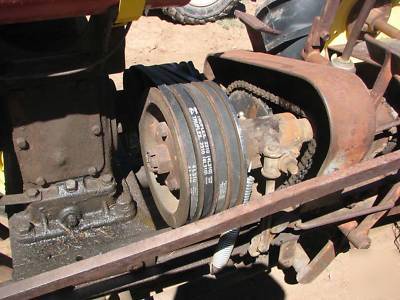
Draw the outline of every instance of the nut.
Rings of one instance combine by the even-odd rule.
[[[146,154],[147,164],[148,162],[149,166],[153,172],[159,174],[163,174],[167,173],[171,171],[172,167],[171,157],[167,146],[164,144],[158,144],[160,145],[153,146]]]
[[[280,159],[279,167],[281,171],[286,173],[289,172],[294,175],[296,175],[297,174],[299,170],[296,159],[289,155],[286,155]]]
[[[71,228],[75,227],[79,224],[79,220],[77,216],[74,214],[70,214],[66,216],[64,220],[64,224],[69,228]]]
[[[102,175],[100,179],[101,179],[101,181],[105,184],[111,184],[113,183],[113,179],[114,179],[112,175],[110,174],[106,174]]]
[[[73,192],[77,190],[78,186],[78,185],[77,181],[73,180],[74,179],[70,179],[65,182],[65,187],[68,192]]]
[[[26,195],[30,198],[35,198],[39,193],[39,191],[38,190],[34,188],[31,188],[26,191]]]
[[[179,189],[179,184],[176,177],[175,176],[171,176],[171,174],[166,178],[165,183],[167,187],[168,187],[170,191],[174,191]]]
[[[17,229],[18,233],[21,234],[26,234],[30,232],[32,230],[33,226],[29,221],[20,221],[22,222],[18,224]]]
[[[282,156],[281,150],[279,145],[275,144],[267,144],[263,150],[263,154],[267,157],[272,158],[278,158]]]
[[[168,126],[166,122],[160,122],[157,127],[157,134],[163,139],[164,139],[168,136],[169,132],[169,130]]]

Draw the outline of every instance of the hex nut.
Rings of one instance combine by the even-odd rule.
[[[66,191],[67,190],[69,192],[73,192],[77,190],[78,186],[77,180],[76,182],[74,179],[70,179],[65,182]]]

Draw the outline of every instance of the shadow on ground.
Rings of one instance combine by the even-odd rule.
[[[217,299],[244,300],[248,299],[255,300],[261,299],[266,300],[270,299],[277,300],[281,300],[285,299],[285,293],[281,286],[266,272],[261,272],[254,276],[254,269],[252,272],[248,269],[240,269],[230,275],[214,279],[209,277],[204,277],[194,282],[189,282],[178,287],[175,295],[174,300],[195,299],[203,299],[212,300]]]

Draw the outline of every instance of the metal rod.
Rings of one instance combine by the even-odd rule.
[[[243,226],[257,221],[262,218],[273,214],[293,205],[303,204],[325,196],[349,186],[357,184],[369,179],[398,169],[400,165],[400,150],[372,160],[363,162],[346,169],[337,171],[329,175],[314,178],[282,190],[267,195],[251,201],[247,204],[237,206],[228,210],[193,223],[154,236],[128,245],[109,252],[61,267],[20,281],[12,282],[0,287],[0,299],[30,299],[59,290],[66,287],[85,283],[130,271],[141,265],[143,261],[165,254],[209,238],[235,227]]]
[[[400,119],[396,119],[398,120],[395,120],[389,123],[382,125],[378,127],[377,126],[376,133],[380,133],[386,130],[388,130],[394,127],[396,127],[400,126]]]
[[[380,205],[376,206],[366,209],[351,211],[342,215],[330,218],[329,217],[325,218],[322,217],[318,220],[314,220],[303,223],[295,223],[295,229],[302,230],[307,230],[331,224],[345,221],[357,218],[362,216],[384,211],[388,210],[394,207],[394,204],[388,204],[384,205]]]
[[[342,54],[341,58],[345,61],[349,60],[353,50],[361,31],[364,24],[372,8],[374,7],[376,0],[365,0],[365,1],[358,16],[356,21],[352,29],[349,37],[345,47]]]

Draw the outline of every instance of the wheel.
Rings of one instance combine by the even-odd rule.
[[[174,20],[180,23],[185,24],[204,24],[208,22],[213,22],[226,16],[227,16],[240,0],[191,0],[190,3],[185,6],[181,7],[173,7],[164,9],[163,12]]]
[[[301,52],[306,42],[314,17],[319,15],[325,1],[321,0],[291,0],[287,1],[273,0],[265,0],[256,8],[256,17],[269,26],[274,29],[278,30],[282,33],[278,35],[263,33],[264,44],[268,53],[299,59],[301,59]]]

